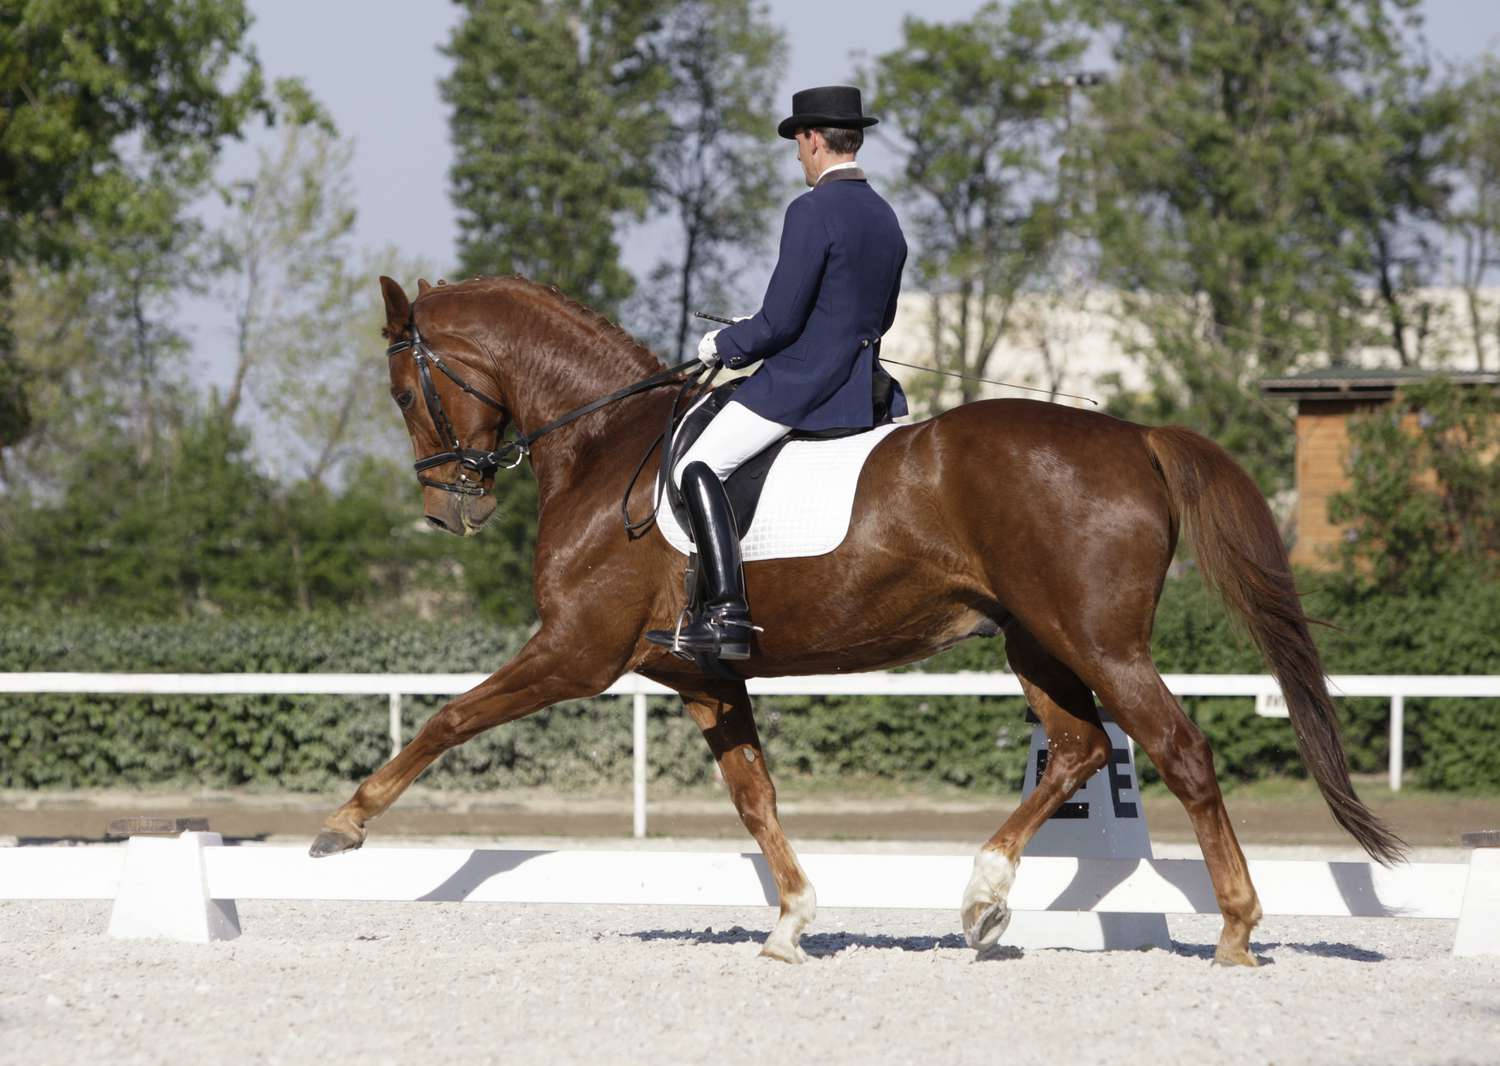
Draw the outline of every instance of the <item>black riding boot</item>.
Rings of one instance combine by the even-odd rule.
[[[752,628],[745,596],[738,537],[729,500],[721,481],[705,463],[692,462],[683,473],[682,491],[689,515],[690,530],[708,591],[703,612],[677,630],[648,630],[646,639],[680,650],[705,653],[724,660],[742,660],[749,657]]]

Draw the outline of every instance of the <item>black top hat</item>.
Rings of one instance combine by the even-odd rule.
[[[809,89],[794,93],[792,100],[792,114],[778,125],[778,134],[785,139],[795,139],[797,129],[826,127],[852,129],[862,129],[876,124],[878,119],[862,115],[860,89],[850,86],[826,86]]]

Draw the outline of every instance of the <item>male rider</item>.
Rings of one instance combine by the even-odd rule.
[[[865,428],[875,425],[877,404],[892,417],[908,413],[903,392],[877,361],[880,339],[893,323],[907,248],[893,209],[870,187],[855,159],[866,129],[878,120],[864,115],[858,88],[832,85],[794,93],[791,115],[778,125],[779,136],[794,140],[809,191],[790,203],[785,216],[778,259],[760,311],[727,327],[705,333],[697,351],[703,363],[739,369],[764,359],[672,470],[688,508],[690,529],[708,587],[704,612],[679,630],[651,630],[646,635],[651,641],[728,660],[748,658],[752,627],[746,600],[735,524],[722,482],[739,466],[793,430],[818,431]]]

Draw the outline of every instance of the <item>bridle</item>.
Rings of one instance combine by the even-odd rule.
[[[423,398],[441,445],[445,449],[421,458],[412,464],[422,485],[466,496],[484,496],[483,480],[500,469],[515,469],[530,453],[532,445],[543,436],[582,417],[626,397],[673,382],[686,371],[685,391],[710,369],[694,357],[568,412],[530,433],[501,441],[496,450],[486,451],[464,447],[442,403],[432,375],[433,366],[462,390],[501,414],[498,432],[502,437],[513,416],[507,407],[463,379],[429,347],[418,330],[413,317],[406,326],[411,338],[392,343],[385,349],[388,359],[408,350],[412,353]],[[426,471],[456,460],[460,465],[457,482],[443,482],[426,475]]]
[[[409,350],[413,356],[424,401],[443,450],[418,459],[413,465],[421,484],[461,495],[480,496],[484,494],[482,480],[501,468],[511,469],[520,464],[528,450],[527,444],[520,440],[504,442],[501,449],[486,452],[464,446],[444,408],[432,375],[432,368],[436,367],[462,390],[502,414],[499,431],[503,435],[506,424],[511,420],[510,412],[504,405],[473,386],[462,378],[427,345],[413,321],[409,323],[410,339],[394,342],[385,350],[388,358]],[[426,475],[425,471],[455,461],[461,464],[457,482],[444,482]],[[508,463],[501,460],[501,456],[508,449],[515,453]]]

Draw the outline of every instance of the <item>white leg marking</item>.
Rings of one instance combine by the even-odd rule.
[[[1010,920],[1007,898],[1016,874],[1016,866],[1001,852],[982,848],[976,855],[972,874],[964,892],[961,908],[961,917],[966,939],[970,946],[978,949],[990,947],[999,940]]]
[[[794,963],[806,962],[807,957],[800,945],[800,938],[804,930],[814,919],[816,912],[816,893],[809,882],[801,893],[784,897],[782,913],[763,946],[760,955]]]

